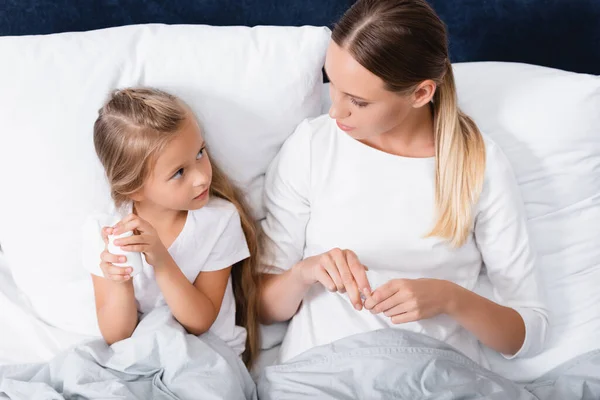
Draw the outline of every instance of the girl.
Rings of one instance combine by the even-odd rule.
[[[445,26],[425,0],[358,0],[334,29],[326,58],[332,104],[329,114],[301,124],[283,147],[266,176],[266,219],[262,226],[273,255],[263,283],[260,312],[265,323],[292,319],[281,349],[280,361],[286,361],[304,351],[348,336],[383,328],[398,327],[426,334],[450,344],[482,364],[481,343],[509,357],[534,355],[542,349],[548,321],[536,275],[535,260],[528,237],[523,206],[511,167],[499,147],[481,135],[475,123],[458,109],[453,72],[449,59]],[[494,286],[494,302],[472,292],[484,264]],[[376,279],[381,286],[371,287]]]
[[[102,252],[100,270],[92,270],[98,321],[101,332],[108,345],[130,337],[138,324],[138,312],[146,313],[158,306],[167,304],[175,318],[190,334],[199,335],[210,330],[222,338],[250,364],[257,354],[259,337],[256,318],[257,280],[256,265],[258,246],[256,229],[240,194],[218,167],[210,162],[200,128],[191,110],[180,99],[159,90],[140,88],[116,90],[100,111],[94,126],[94,143],[97,154],[105,170],[116,208],[112,215],[122,219],[114,226],[102,229],[105,244],[108,236],[134,231],[134,235],[116,240],[114,244],[123,250],[144,253],[143,272],[131,278],[131,269],[112,264],[126,262],[126,256],[110,254],[106,249]]]

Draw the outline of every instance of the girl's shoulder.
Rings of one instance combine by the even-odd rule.
[[[188,211],[192,218],[196,220],[206,221],[207,219],[215,221],[220,220],[228,221],[234,216],[238,216],[238,211],[234,204],[229,201],[219,197],[212,195],[206,205],[200,209]]]

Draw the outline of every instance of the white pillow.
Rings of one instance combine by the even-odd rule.
[[[482,131],[491,137],[503,150],[512,164],[526,206],[531,239],[537,251],[539,268],[550,312],[550,327],[544,353],[532,358],[507,360],[488,350],[492,369],[514,380],[525,381],[533,379],[577,355],[600,348],[600,81],[600,77],[574,73],[530,65],[509,63],[466,63],[454,65],[460,102],[463,111],[472,116]]]
[[[262,216],[261,202],[263,174],[282,143],[302,119],[320,114],[322,67],[330,32],[324,27],[228,27],[141,25],[80,33],[0,38],[0,181],[4,190],[0,199],[0,242],[10,263],[16,283],[26,294],[40,317],[59,328],[85,333],[96,326],[90,279],[80,264],[81,226],[88,213],[103,209],[110,198],[103,171],[93,149],[92,128],[98,110],[112,89],[135,85],[157,86],[183,98],[194,110],[203,124],[212,155],[234,179],[250,191],[250,196],[257,219]]]
[[[460,107],[474,119],[484,134],[489,135],[503,150],[512,164],[526,206],[531,239],[537,251],[540,277],[544,287],[550,312],[550,325],[545,352],[533,358],[507,360],[494,352],[486,349],[493,370],[513,380],[522,381],[532,380],[573,357],[600,348],[600,80],[598,76],[579,74],[525,64],[488,62],[454,64]],[[489,282],[485,276],[477,292],[491,297]],[[322,110],[328,110],[330,101],[326,96]]]

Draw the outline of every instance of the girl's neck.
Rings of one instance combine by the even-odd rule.
[[[169,209],[153,204],[146,202],[133,202],[133,213],[137,215],[151,224],[156,229],[160,236],[171,236],[174,232],[176,237],[183,227],[188,213],[186,210],[177,210]]]

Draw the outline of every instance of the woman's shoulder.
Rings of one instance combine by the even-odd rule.
[[[505,145],[500,145],[493,139],[488,136],[483,135],[485,146],[486,158],[484,179],[481,200],[495,198],[502,194],[504,196],[510,193],[519,193],[519,188],[516,174],[515,174],[511,160],[507,157],[503,148]]]
[[[314,144],[322,145],[331,139],[331,134],[335,127],[333,120],[326,114],[320,116],[303,120],[297,127],[284,144],[283,149],[295,148],[297,151],[299,147],[304,147],[308,149]]]
[[[496,141],[486,134],[482,134],[485,148],[485,155],[486,159],[485,168],[486,169],[485,178],[487,180],[493,179],[506,174],[513,175],[513,170],[510,162],[501,146],[496,143]]]

